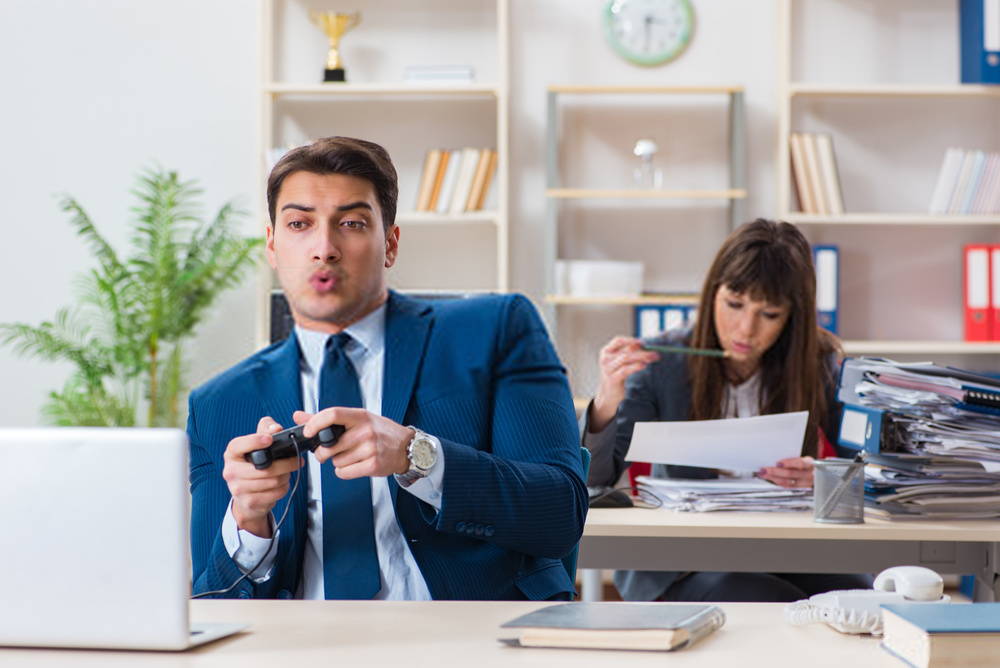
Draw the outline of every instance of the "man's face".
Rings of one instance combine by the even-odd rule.
[[[386,236],[374,185],[365,179],[341,174],[319,174],[299,170],[285,177],[277,197],[275,226],[267,229],[266,255],[288,299],[296,324],[317,331],[338,332],[371,312],[387,299],[385,270],[394,264],[398,249],[399,228],[394,225]]]

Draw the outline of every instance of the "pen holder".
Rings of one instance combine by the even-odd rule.
[[[849,459],[829,458],[814,462],[814,521],[824,523],[864,523],[864,463]]]

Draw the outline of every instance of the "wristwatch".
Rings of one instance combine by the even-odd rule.
[[[438,459],[439,440],[414,427],[408,427],[414,430],[414,435],[407,447],[407,457],[409,461],[409,469],[405,472],[396,476],[397,481],[403,486],[407,487],[417,480],[426,477]]]

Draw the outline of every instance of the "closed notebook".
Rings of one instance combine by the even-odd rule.
[[[725,620],[724,612],[717,606],[700,604],[680,605],[663,603],[575,602],[549,606],[521,616],[501,626],[518,632],[518,637],[501,639],[505,643],[517,646],[562,648],[669,651],[686,647],[723,625]]]
[[[882,647],[911,665],[920,668],[929,668],[957,666],[974,668],[1000,665],[1000,603],[949,604],[943,603],[902,603],[882,605],[884,633]]]

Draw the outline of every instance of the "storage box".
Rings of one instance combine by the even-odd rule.
[[[578,297],[598,297],[637,296],[642,292],[644,263],[637,262],[573,260],[565,260],[556,262],[555,284],[558,293]]]

